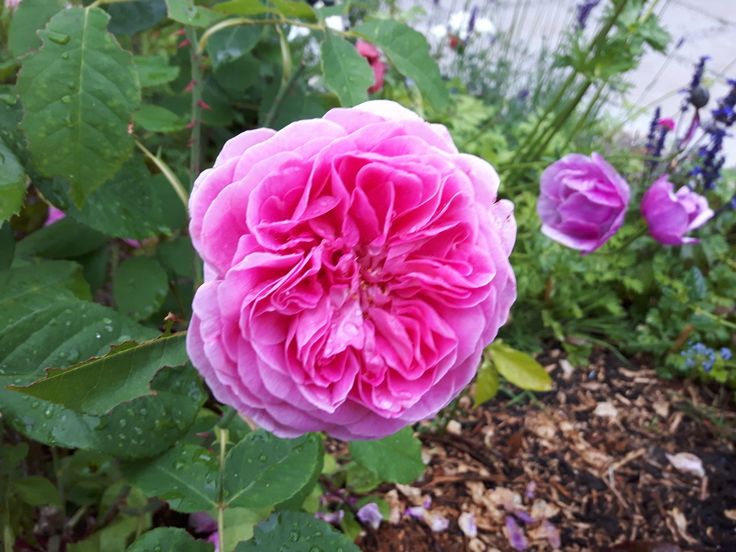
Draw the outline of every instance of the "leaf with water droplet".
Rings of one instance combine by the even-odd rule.
[[[359,552],[359,548],[345,535],[323,521],[316,519],[311,515],[303,512],[279,512],[271,516],[266,520],[255,527],[253,538],[237,545],[234,552],[250,552],[275,551],[282,550],[292,552],[311,552],[334,551],[341,549],[345,552]],[[316,540],[320,544],[312,544]],[[320,536],[316,537],[317,532]]]
[[[185,529],[170,527],[159,527],[145,533],[126,549],[126,552],[212,552],[213,548],[212,544],[202,540],[195,540]]]
[[[321,443],[316,435],[308,435],[295,439],[280,439],[268,433],[259,431],[247,435],[229,451],[226,461],[223,484],[230,494],[228,505],[246,507],[258,507],[271,506],[287,500],[298,493],[310,483],[315,466],[321,461]],[[248,468],[254,461],[258,463],[257,469]]]

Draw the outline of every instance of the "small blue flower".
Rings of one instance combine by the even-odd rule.
[[[732,351],[728,348],[724,347],[719,350],[719,353],[721,357],[724,361],[729,361],[732,357]]]
[[[600,2],[600,0],[586,0],[577,6],[577,12],[576,16],[577,20],[577,29],[581,30],[585,29],[588,19],[592,11]]]

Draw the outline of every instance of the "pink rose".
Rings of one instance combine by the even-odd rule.
[[[372,44],[359,39],[356,43],[356,48],[359,54],[367,60],[374,74],[374,84],[368,88],[368,93],[376,93],[382,89],[384,81],[385,65],[380,59],[380,51]]]
[[[685,236],[685,234],[703,225],[713,216],[714,212],[710,209],[706,198],[690,190],[687,186],[683,186],[675,194],[673,185],[668,179],[668,175],[663,175],[653,183],[643,196],[641,202],[641,212],[646,221],[651,235],[659,242],[666,245],[677,245],[698,243],[698,239]]]
[[[213,167],[197,177],[190,202],[192,242],[205,262],[205,282],[196,292],[188,337],[188,353],[217,398],[281,437],[293,437],[311,431],[323,431],[342,439],[379,438],[432,415],[450,402],[474,376],[484,347],[493,340],[515,299],[515,279],[508,259],[516,234],[512,203],[496,199],[499,178],[491,166],[479,158],[458,153],[445,127],[426,123],[414,113],[391,101],[371,101],[350,109],[332,109],[322,118],[296,122],[277,132],[269,129],[246,131],[225,144]]]
[[[16,8],[21,2],[21,0],[5,0],[5,4],[6,8],[10,10]]]
[[[586,254],[591,253],[606,243],[617,231],[623,223],[630,195],[628,183],[601,156],[594,152],[590,158],[580,154],[570,154],[557,161],[545,169],[541,176],[540,194],[537,207],[538,214],[543,223],[542,232],[550,238],[568,247],[579,250]]]

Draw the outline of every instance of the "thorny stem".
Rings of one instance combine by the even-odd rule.
[[[202,156],[201,126],[202,110],[202,78],[201,59],[199,54],[197,34],[195,30],[191,27],[187,26],[185,29],[185,35],[189,43],[190,50],[192,109],[190,148],[190,179],[192,183],[201,170]]]

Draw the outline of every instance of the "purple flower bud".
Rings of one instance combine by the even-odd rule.
[[[415,519],[423,519],[426,512],[425,508],[421,506],[414,506],[406,509],[404,514]]]
[[[512,513],[517,519],[525,524],[530,524],[534,522],[534,518],[529,514],[525,511],[520,509],[515,509]]]
[[[714,214],[708,205],[707,199],[684,186],[675,193],[673,189],[673,185],[668,179],[668,175],[664,175],[651,185],[644,195],[641,202],[641,212],[647,223],[651,235],[659,242],[666,245],[677,245],[697,243],[697,239],[684,235],[706,223]]]
[[[361,507],[357,512],[357,518],[363,523],[371,527],[375,530],[379,527],[382,520],[383,520],[383,516],[378,506],[375,502],[370,502]]]
[[[592,11],[600,2],[600,0],[586,0],[578,5],[576,14],[577,24],[577,29],[581,30],[585,29],[588,19]]]
[[[197,534],[206,534],[211,533],[217,530],[217,522],[208,512],[196,512],[189,515],[189,527]]]

